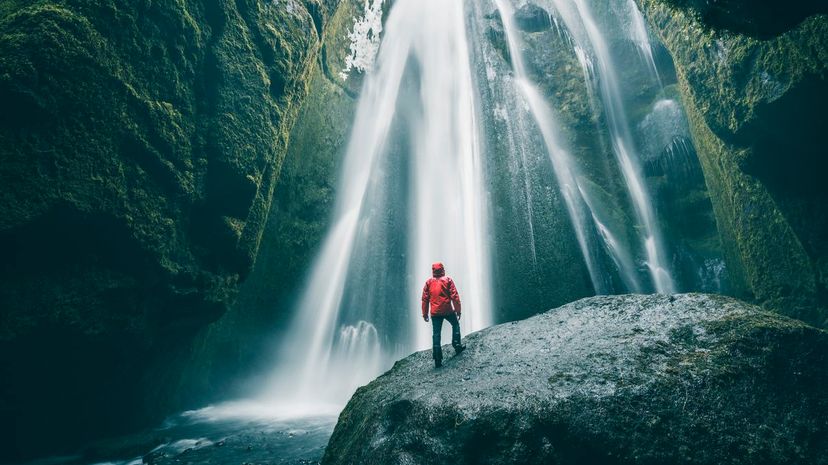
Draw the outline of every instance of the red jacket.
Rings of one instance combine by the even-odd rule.
[[[430,314],[433,316],[442,316],[447,315],[453,312],[460,316],[461,312],[461,304],[458,292],[452,279],[446,276],[443,265],[439,262],[432,264],[432,269],[433,277],[428,279],[424,286],[422,294],[422,316],[426,318],[430,303]]]

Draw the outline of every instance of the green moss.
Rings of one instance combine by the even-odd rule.
[[[812,238],[824,231],[819,187],[809,187],[806,193],[796,186],[779,180],[778,171],[783,171],[796,183],[808,185],[822,183],[811,172],[817,165],[813,141],[820,137],[812,120],[821,116],[811,113],[808,101],[825,102],[825,93],[814,89],[824,88],[828,65],[828,17],[816,16],[776,38],[762,41],[748,36],[719,31],[710,25],[702,23],[693,12],[674,7],[664,0],[640,0],[639,4],[672,55],[678,72],[679,86],[688,114],[694,140],[709,188],[734,290],[737,295],[752,298],[768,308],[819,325],[828,323],[824,283],[820,282],[820,264],[824,261],[825,253]],[[786,160],[786,153],[777,151],[777,145],[799,156]],[[801,210],[804,205],[812,206],[810,215]]]
[[[130,241],[146,255],[152,279],[170,283],[161,289],[174,295],[189,290],[202,272],[230,278],[244,276],[252,265],[286,143],[318,47],[315,36],[306,34],[310,18],[257,2],[239,2],[234,6],[186,5],[179,3],[125,7],[115,3],[75,1],[4,5],[7,14],[0,18],[0,95],[12,105],[4,106],[0,136],[4,190],[0,202],[1,230],[11,235],[36,219],[48,217],[56,208],[104,216],[124,225],[127,235],[109,240]],[[209,238],[200,230],[210,224],[228,224],[227,233]],[[218,294],[232,295],[233,279],[210,279],[220,286],[231,286]]]
[[[123,366],[132,366],[118,405],[106,405],[105,380],[116,375],[102,367],[99,373],[83,373],[76,389],[58,405],[42,404],[26,393],[30,384],[58,385],[47,373],[30,379],[17,372],[4,373],[1,391],[15,393],[14,409],[48,411],[62,419],[38,435],[64,435],[68,442],[95,428],[75,428],[71,422],[104,414],[144,420],[174,406],[168,391],[181,382],[175,366],[178,351],[185,350],[195,331],[224,314],[257,256],[289,136],[320,54],[319,34],[337,2],[305,2],[291,11],[281,4],[263,0],[136,2],[65,0],[28,2],[0,1],[0,188],[0,250],[5,258],[0,274],[0,339],[4,368],[11,354],[46,341],[71,339],[80,352],[68,352],[65,365],[82,364],[81,353],[117,352]],[[140,390],[151,377],[149,371],[165,378],[161,391],[144,410]],[[49,364],[48,354],[36,351],[28,362],[35,367]],[[35,438],[30,428],[43,428],[43,424],[20,424],[19,438]],[[72,396],[84,391],[93,399],[88,404],[72,402]],[[18,448],[36,447],[25,441]]]
[[[182,356],[186,361],[179,364],[185,372],[181,378],[186,380],[174,394],[181,404],[205,403],[232,395],[239,382],[270,367],[259,365],[271,362],[261,354],[272,350],[273,336],[287,325],[295,301],[302,288],[304,277],[327,230],[335,195],[337,170],[345,149],[356,104],[346,83],[333,79],[321,64],[312,68],[308,82],[309,93],[298,112],[296,123],[290,132],[287,153],[280,168],[273,196],[273,203],[267,216],[253,273],[242,285],[236,302],[220,320],[201,331],[192,350]],[[325,31],[325,48],[330,51],[342,46],[339,40],[347,34],[335,25],[350,24],[356,2],[344,2],[331,18]],[[330,67],[339,66],[332,57],[328,56]]]

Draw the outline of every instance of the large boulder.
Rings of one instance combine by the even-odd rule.
[[[430,351],[418,352],[397,363],[390,371],[356,392],[340,416],[322,464],[375,463],[421,464],[506,463],[697,464],[828,463],[828,372],[828,333],[730,298],[697,294],[671,296],[611,296],[584,299],[523,321],[495,326],[468,336],[464,354],[447,360],[442,369],[433,369]]]

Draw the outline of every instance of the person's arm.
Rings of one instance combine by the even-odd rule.
[[[428,311],[430,296],[428,282],[428,280],[424,286],[421,299],[422,301],[421,308],[422,306],[422,316],[425,321],[429,321],[429,315]]]
[[[455,312],[459,319],[461,313],[461,303],[460,299],[459,294],[453,281],[453,280],[449,279],[450,287],[450,294],[454,309]]]

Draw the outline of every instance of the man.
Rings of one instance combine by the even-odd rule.
[[[459,320],[461,316],[461,305],[459,295],[452,279],[445,275],[445,271],[442,263],[438,262],[432,265],[432,271],[433,277],[428,279],[424,286],[422,296],[422,316],[425,322],[429,322],[429,312],[432,320],[433,338],[433,356],[436,369],[442,366],[441,332],[443,320],[447,320],[452,325],[452,345],[455,350],[455,354],[460,354],[465,348],[461,343]]]

